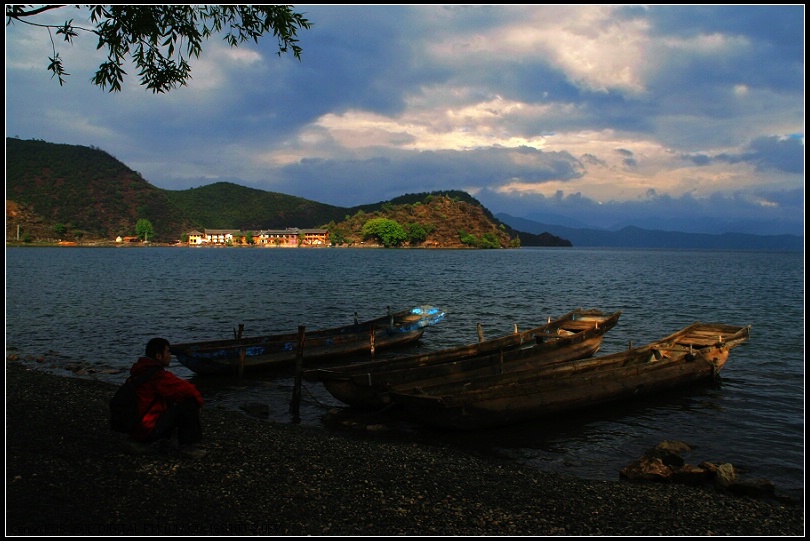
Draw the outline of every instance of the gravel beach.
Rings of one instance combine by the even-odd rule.
[[[232,411],[203,410],[206,457],[197,460],[184,458],[171,448],[135,455],[128,448],[125,437],[108,429],[108,401],[115,387],[105,382],[52,375],[25,363],[6,361],[6,535],[136,535],[143,536],[198,535],[336,536],[451,535],[577,536],[582,535],[697,536],[719,535],[804,536],[804,505],[730,495],[707,487],[584,480],[466,454],[453,449],[412,444],[371,441],[304,426],[270,423]]]

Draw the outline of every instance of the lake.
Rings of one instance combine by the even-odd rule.
[[[67,366],[78,364],[86,370],[79,376],[121,382],[149,339],[161,335],[175,343],[231,337],[240,323],[246,336],[337,326],[351,322],[355,311],[363,320],[404,308],[428,304],[447,311],[445,320],[427,330],[417,348],[431,350],[478,341],[476,326],[480,322],[487,338],[532,326],[577,307],[624,311],[618,325],[607,334],[600,353],[611,353],[663,337],[697,320],[752,326],[750,341],[733,350],[719,386],[676,392],[623,404],[510,427],[463,434],[442,433],[412,426],[398,426],[389,433],[351,437],[385,437],[454,445],[543,469],[598,479],[618,479],[618,471],[661,440],[680,439],[698,448],[684,458],[689,462],[731,462],[753,477],[770,479],[780,491],[796,496],[804,493],[804,254],[769,252],[540,248],[505,250],[317,249],[155,247],[64,248],[14,247],[6,249],[6,353],[39,360],[40,369],[77,377]],[[286,374],[217,381],[201,378],[176,363],[170,370],[197,383],[210,406],[238,410],[245,403],[266,404],[268,421],[295,423],[289,411],[294,378]],[[340,405],[319,384],[305,383],[299,422],[319,427],[326,409]]]

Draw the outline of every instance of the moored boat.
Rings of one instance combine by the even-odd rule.
[[[171,352],[181,364],[200,375],[230,375],[262,369],[286,367],[292,365],[300,354],[304,366],[314,366],[318,363],[364,354],[368,360],[379,350],[401,346],[419,340],[427,327],[434,325],[444,319],[445,311],[426,305],[385,315],[371,320],[358,321],[356,313],[352,324],[332,328],[292,333],[175,344],[170,346]]]
[[[617,325],[621,312],[607,314],[595,309],[585,310],[578,308],[540,326],[492,339],[417,355],[308,370],[303,373],[304,380],[321,382],[331,395],[350,406],[368,409],[380,408],[390,403],[389,394],[398,390],[404,390],[441,383],[447,383],[495,374],[503,374],[556,362],[560,362],[594,355],[599,350],[604,334]]]
[[[470,429],[511,424],[516,422],[622,400],[675,388],[718,380],[720,371],[727,362],[730,351],[750,338],[750,326],[741,327],[722,324],[695,323],[667,337],[643,346],[612,354],[550,364],[540,367],[428,386],[401,388],[390,394],[391,401],[406,418],[416,422],[434,426],[457,429]]]

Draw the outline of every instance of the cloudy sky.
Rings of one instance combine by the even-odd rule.
[[[48,32],[17,23],[6,29],[6,136],[101,148],[158,187],[175,191],[223,181],[346,207],[384,201],[403,194],[441,190],[466,190],[492,211],[548,223],[600,227],[632,224],[647,228],[718,233],[733,231],[804,234],[804,6],[434,6],[412,5],[345,6],[297,5],[314,26],[299,33],[302,59],[277,54],[277,41],[271,37],[233,49],[218,39],[207,40],[200,58],[192,61],[192,79],[187,87],[154,95],[129,76],[122,92],[111,94],[88,82],[103,59],[92,36],[80,35],[72,46],[55,42],[69,76],[61,88],[46,69],[52,50]],[[55,17],[89,27],[86,13],[67,7]]]

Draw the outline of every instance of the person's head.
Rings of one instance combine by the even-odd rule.
[[[153,338],[147,343],[145,351],[145,356],[160,361],[165,366],[169,366],[171,355],[169,341],[163,338]]]

